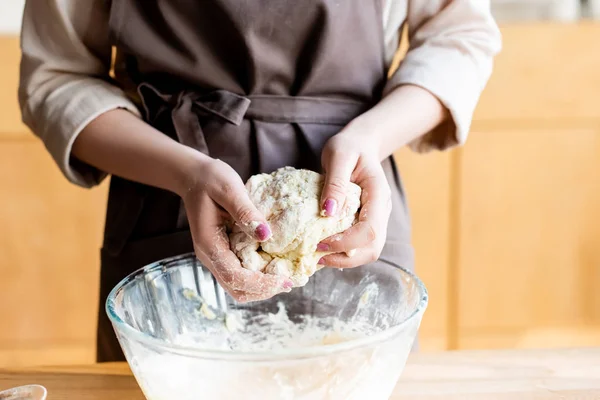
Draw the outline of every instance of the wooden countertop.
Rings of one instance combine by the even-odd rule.
[[[501,351],[453,352],[434,354],[416,354],[411,357],[391,400],[431,400],[435,399],[456,400],[521,400],[534,399],[538,400],[557,399],[600,400],[600,348],[586,349]],[[125,362],[84,366],[62,367],[41,367],[25,369],[0,371],[0,390],[24,384],[34,383],[43,385],[49,390],[49,400],[144,400],[143,396]]]

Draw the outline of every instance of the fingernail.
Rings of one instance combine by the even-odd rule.
[[[262,223],[255,229],[255,233],[257,237],[257,239],[261,241],[265,241],[271,237],[272,233],[268,225],[264,223]]]
[[[283,286],[286,289],[291,289],[293,286],[293,282],[289,280],[285,280]]]
[[[324,252],[329,251],[330,247],[328,244],[323,243],[319,243],[317,246],[317,251],[319,251]]]
[[[324,258],[321,258],[318,262],[319,265],[325,265]]]
[[[324,202],[323,206],[323,210],[326,216],[330,217],[334,216],[337,210],[337,204],[336,200],[332,199],[328,199]]]

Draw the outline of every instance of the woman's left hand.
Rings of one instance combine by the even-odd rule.
[[[362,188],[361,207],[357,224],[342,233],[323,240],[318,246],[318,250],[335,253],[323,257],[319,263],[330,267],[343,268],[357,267],[374,261],[378,259],[386,240],[388,222],[391,211],[391,191],[382,167],[380,157],[380,150],[377,140],[371,140],[369,132],[362,130],[358,123],[354,122],[328,141],[323,150],[322,163],[325,173],[325,185],[322,193],[321,206],[326,216],[334,216],[345,202],[347,186],[351,181]]]

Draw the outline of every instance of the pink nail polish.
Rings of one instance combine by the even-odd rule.
[[[318,262],[319,265],[325,265],[324,258],[321,258]]]
[[[332,199],[328,199],[324,202],[323,207],[326,216],[330,217],[334,216],[337,210],[337,204],[336,200]]]
[[[263,223],[262,223],[255,229],[255,233],[256,235],[258,240],[263,241],[267,240],[271,237],[272,233],[268,225]]]
[[[293,282],[288,280],[284,281],[283,287],[286,289],[291,289],[293,286]]]
[[[329,251],[330,247],[328,244],[323,243],[319,243],[317,246],[317,251],[319,251],[324,252]]]

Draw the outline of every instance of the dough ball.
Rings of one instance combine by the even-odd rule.
[[[352,183],[348,184],[346,203],[340,206],[335,217],[323,217],[320,212],[320,198],[325,178],[316,172],[286,167],[278,170],[271,174],[261,174],[253,176],[248,180],[246,187],[252,201],[265,216],[271,227],[273,235],[268,241],[261,243],[242,232],[236,224],[230,234],[231,249],[241,261],[243,268],[288,277],[293,281],[295,286],[303,286],[320,267],[317,263],[326,253],[316,251],[317,243],[332,235],[343,232],[357,222],[361,191],[360,187]]]

